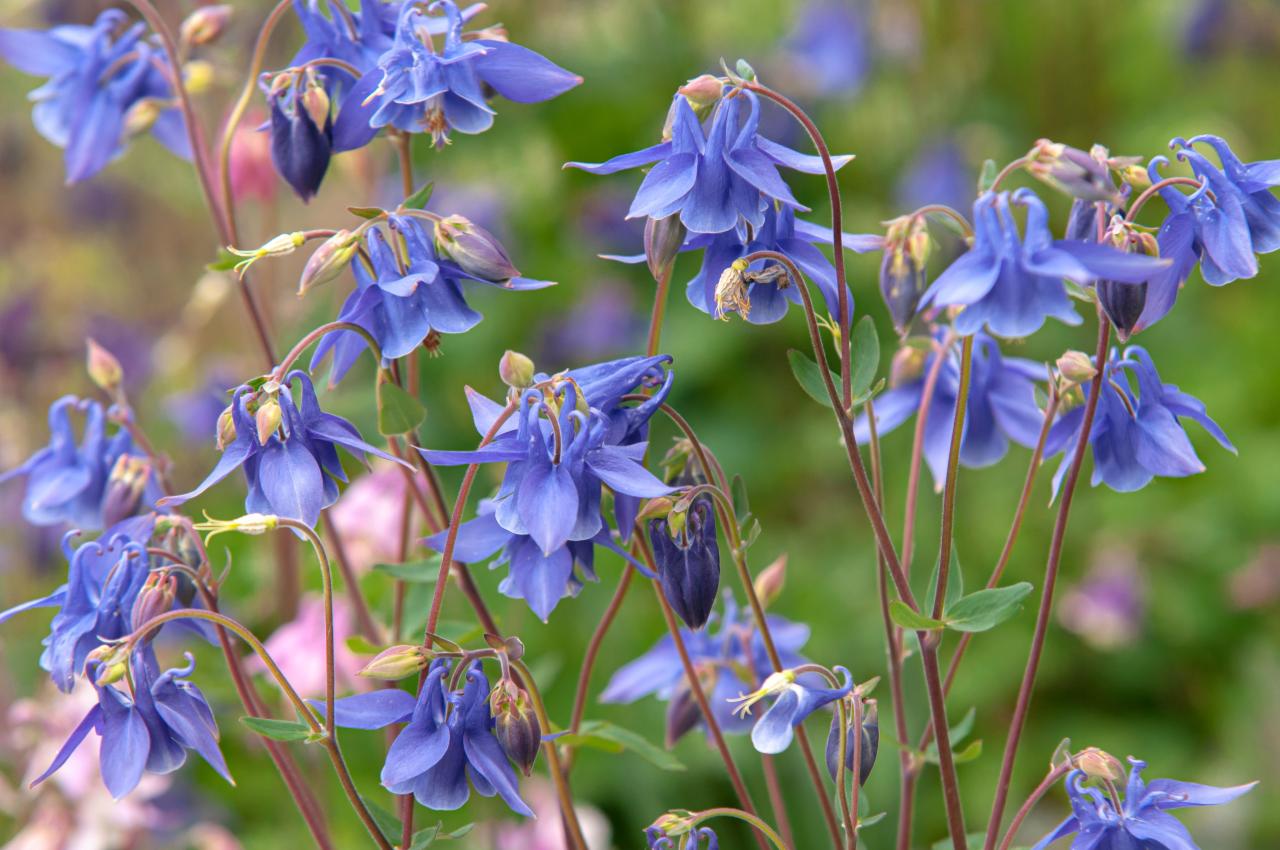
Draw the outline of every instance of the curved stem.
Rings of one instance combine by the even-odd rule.
[[[999,185],[1015,171],[1029,164],[1033,161],[1033,157],[1030,153],[1012,161],[1005,166],[995,177],[991,185],[987,191],[994,192],[998,190]]]
[[[1065,482],[1051,540],[1039,608],[1032,642],[1002,758],[1002,763],[983,850],[994,850],[1007,800],[1017,750],[1026,721],[1038,666],[1045,642],[1070,510],[1091,434],[1099,397],[1102,392],[1110,333],[1110,322],[1099,306],[1098,311],[1099,332],[1096,354],[1097,372],[1092,380],[1079,436]]]
[[[766,787],[774,817],[778,824],[778,830],[786,846],[794,847],[794,836],[787,810],[785,798],[783,794],[777,768],[777,762],[775,757],[771,755],[762,755],[762,764]]]
[[[769,825],[756,815],[749,812],[727,807],[719,807],[698,812],[695,818],[695,823],[700,823],[715,817],[730,817],[747,823],[760,833],[767,837],[777,850],[789,850],[789,846],[782,839]]]
[[[589,689],[590,677],[604,639],[620,609],[634,574],[634,569],[629,562],[625,562],[616,589],[599,623],[593,633],[586,650],[577,683],[569,728],[570,733],[577,733],[583,720]]]
[[[1025,818],[1044,795],[1061,777],[1067,773],[1071,766],[1069,761],[1053,767],[1015,814],[1006,833],[999,846],[999,850],[1008,850]]]
[[[363,327],[355,323],[343,321],[332,321],[324,324],[312,330],[294,345],[272,374],[276,381],[281,381],[292,365],[311,344],[328,334],[339,331],[348,331],[358,334],[363,339],[378,363],[382,363],[382,352],[376,339]]]
[[[555,742],[543,740],[542,748],[547,760],[549,773],[555,786],[560,803],[562,817],[566,830],[566,843],[576,850],[589,850],[573,803],[571,790],[568,784],[567,774],[560,760]],[[551,730],[552,726],[541,694],[529,669],[521,660],[514,660],[511,665],[519,672],[525,687],[530,696],[532,705],[542,729]]]
[[[941,204],[927,204],[914,211],[911,216],[927,215],[936,213],[950,218],[957,223],[966,236],[972,237],[974,232],[971,224],[964,216],[952,207]]]
[[[1125,219],[1132,222],[1138,213],[1151,197],[1164,188],[1176,185],[1188,185],[1200,189],[1205,185],[1199,180],[1194,178],[1174,176],[1162,179],[1146,189],[1135,199],[1126,212]]]
[[[919,483],[922,465],[925,430],[942,367],[956,338],[954,330],[948,329],[942,342],[935,346],[934,358],[921,389],[921,398],[918,406],[913,435],[912,451],[909,464],[903,523],[902,552],[901,558],[904,570],[909,574],[914,552],[914,530],[917,508]]]

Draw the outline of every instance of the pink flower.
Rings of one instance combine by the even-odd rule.
[[[398,561],[406,484],[403,472],[388,465],[379,467],[355,480],[346,490],[331,511],[332,519],[343,541],[349,559],[358,575],[365,572],[374,564]],[[417,540],[417,508],[413,505],[411,540]],[[422,487],[424,483],[420,476],[418,486]]]
[[[324,643],[325,629],[323,599],[317,595],[308,595],[299,602],[297,614],[293,620],[279,627],[265,642],[266,649],[299,694],[305,698],[323,698],[325,690]],[[346,645],[347,638],[354,634],[350,613],[343,599],[335,599],[334,613],[336,685],[339,692],[366,688],[367,682],[355,675],[364,664]],[[265,673],[265,667],[255,655],[246,665],[252,672]]]
[[[489,828],[491,838],[482,846],[490,846],[497,850],[567,850],[568,846],[565,841],[558,799],[550,785],[543,780],[528,782],[521,791],[535,814],[535,819],[500,823]],[[599,810],[589,806],[577,805],[576,809],[588,850],[607,850],[611,845],[611,832],[608,822]]]
[[[272,166],[269,134],[257,129],[265,119],[260,112],[253,112],[241,123],[234,134],[230,154],[230,178],[233,197],[237,202],[253,198],[265,204],[270,203],[274,200],[278,184],[278,179]]]

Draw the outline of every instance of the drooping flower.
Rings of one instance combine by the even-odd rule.
[[[65,151],[66,182],[71,183],[91,177],[122,153],[130,135],[148,130],[176,155],[188,159],[191,154],[186,128],[166,76],[172,73],[164,53],[143,36],[147,28],[141,21],[122,31],[128,17],[119,9],[103,10],[92,26],[62,24],[47,31],[0,29],[0,57],[25,73],[50,78],[32,93],[34,126],[42,136]]]
[[[714,716],[724,733],[742,733],[748,731],[759,712],[753,705],[741,714],[734,711],[730,700],[750,690],[774,672],[762,638],[755,628],[750,611],[740,611],[731,597],[726,595],[718,620],[718,628],[695,631],[682,627],[680,632],[695,668],[701,680]],[[680,698],[686,686],[682,663],[671,635],[665,635],[648,652],[617,670],[600,696],[600,701],[606,703],[631,703],[651,694],[666,702]],[[788,669],[806,663],[799,652],[809,637],[810,627],[769,614],[768,623],[783,666]],[[799,678],[806,683],[821,684],[814,674],[806,673]],[[703,723],[699,714],[697,720],[681,731]]]
[[[815,711],[848,695],[853,690],[853,680],[848,670],[838,666],[833,669],[844,679],[842,686],[832,688],[804,681],[790,668],[772,674],[751,694],[740,695],[736,700],[739,712],[748,712],[757,702],[770,696],[777,697],[755,724],[751,733],[752,744],[759,753],[772,754],[783,752],[790,744],[794,736],[794,729]]]
[[[689,628],[699,629],[706,624],[716,600],[720,574],[720,561],[714,509],[709,496],[699,496],[688,510],[680,530],[673,535],[667,519],[654,519],[649,524],[649,535],[664,597]]]
[[[709,827],[702,826],[689,829],[671,829],[664,825],[662,817],[658,822],[644,829],[648,850],[711,850],[719,850],[718,835]]]
[[[996,339],[979,331],[975,336],[964,433],[961,444],[960,464],[977,468],[993,465],[1006,455],[1009,440],[1029,448],[1037,443],[1044,417],[1035,400],[1036,382],[1048,376],[1044,366],[1025,359],[1002,356]],[[906,348],[908,358],[918,359],[909,379],[880,394],[874,402],[878,435],[884,435],[901,425],[918,412],[927,377],[940,355],[946,358],[940,368],[925,424],[923,455],[937,484],[945,479],[960,376],[958,352],[953,344],[941,355],[934,349],[927,356]],[[865,413],[855,423],[855,435],[860,445],[869,441],[870,433]]]
[[[874,766],[877,757],[879,744],[879,726],[875,707],[871,703],[867,708],[862,720],[861,741],[861,751],[857,754],[860,763],[858,781],[861,786],[865,784]],[[839,757],[839,712],[833,712],[832,722],[829,731],[825,749],[825,760],[829,774],[834,781],[838,777]],[[851,773],[854,768],[854,741],[851,717],[846,740],[845,769]]]
[[[769,201],[804,210],[778,172],[778,166],[813,174],[825,173],[820,157],[801,154],[759,135],[760,104],[751,91],[735,97],[718,97],[713,105],[706,105],[712,116],[705,130],[688,96],[678,91],[672,102],[669,130],[662,143],[597,164],[574,162],[565,164],[595,174],[608,174],[652,164],[626,216],[661,219],[676,214],[691,233],[716,234],[734,229],[742,218],[755,229],[762,228]],[[833,157],[833,166],[839,170],[852,156]],[[749,106],[744,120],[741,108],[744,98]]]
[[[1204,403],[1171,384],[1163,383],[1148,352],[1139,346],[1129,346],[1121,355],[1114,350],[1105,367],[1105,374],[1089,441],[1094,457],[1093,486],[1103,482],[1117,492],[1131,492],[1146,486],[1154,477],[1185,477],[1205,470],[1188,437],[1181,419],[1198,421],[1220,445],[1234,453],[1235,449],[1221,428],[1207,414]],[[1080,405],[1061,416],[1051,429],[1046,446],[1046,457],[1062,450],[1064,459],[1054,479],[1055,491],[1073,457],[1083,422],[1084,406]],[[1087,396],[1089,385],[1083,388]]]
[[[921,307],[964,306],[955,322],[956,330],[965,336],[984,329],[1000,337],[1024,337],[1038,330],[1049,316],[1072,326],[1082,321],[1073,308],[1062,279],[1067,278],[1084,285],[1098,279],[1141,282],[1168,263],[1136,254],[1127,254],[1103,244],[1053,239],[1048,227],[1048,213],[1042,201],[1029,189],[1020,189],[1013,193],[985,193],[975,202],[973,210],[975,233],[972,248],[941,273],[921,299]],[[1028,208],[1024,232],[1020,235],[1010,208],[1011,202]]]
[[[461,692],[449,692],[446,682],[451,663],[443,658],[433,661],[417,697],[398,689],[381,689],[335,701],[335,722],[339,727],[374,730],[396,723],[406,723],[390,747],[381,774],[382,784],[394,794],[413,794],[420,804],[435,811],[454,811],[466,803],[472,787],[484,797],[500,796],[511,809],[528,818],[534,814],[519,796],[517,776],[494,734],[494,721],[489,710],[489,685],[478,661],[467,670],[465,686]]]
[[[1073,770],[1067,775],[1066,784],[1073,814],[1035,845],[1031,850],[1044,850],[1056,841],[1071,835],[1078,835],[1072,846],[1094,850],[1128,850],[1133,847],[1148,850],[1200,850],[1184,825],[1167,811],[1178,808],[1220,805],[1231,801],[1251,790],[1257,783],[1224,788],[1160,778],[1147,783],[1140,777],[1147,763],[1130,757],[1131,766],[1123,801],[1114,800],[1097,788],[1086,786],[1086,774],[1081,770]]]
[[[363,441],[351,422],[321,410],[310,377],[296,369],[286,376],[283,384],[273,388],[266,385],[259,391],[245,384],[235,390],[228,415],[234,432],[224,446],[221,458],[209,475],[194,490],[160,500],[166,504],[181,504],[197,496],[242,466],[249,486],[245,504],[246,512],[289,517],[314,526],[321,511],[338,499],[338,483],[347,480],[336,450],[340,446],[361,459],[368,453],[395,462],[402,462]],[[279,405],[278,426],[261,436],[255,417],[256,409],[265,404]],[[301,385],[300,403],[294,402],[291,390],[295,381]]]
[[[24,475],[27,480],[23,509],[23,518],[35,525],[67,524],[88,531],[99,530],[155,503],[161,495],[160,487],[145,455],[135,448],[130,434],[123,427],[109,437],[106,433],[107,413],[99,402],[68,395],[56,400],[49,409],[48,420],[51,437],[49,445],[39,450],[20,466],[1,475],[0,482]],[[85,423],[81,442],[77,445],[70,414],[74,409],[85,412]]]
[[[490,91],[514,102],[531,103],[549,100],[580,84],[582,79],[528,49],[509,42],[490,31],[464,35],[461,28],[480,3],[462,13],[452,0],[439,0],[425,9],[418,2],[405,2],[399,7],[392,44],[376,59],[376,66],[365,71],[344,102],[336,124],[344,137],[342,150],[363,145],[382,127],[391,126],[408,133],[430,133],[439,146],[447,142],[450,131],[476,135],[492,127],[494,111],[488,104]],[[444,33],[443,44],[434,44],[434,36]]]
[[[517,276],[498,282],[473,276],[452,260],[438,253],[420,218],[398,215],[390,217],[388,234],[374,226],[365,233],[364,244],[371,266],[359,259],[351,264],[357,286],[344,303],[337,320],[357,324],[369,331],[378,342],[386,361],[407,355],[419,347],[432,331],[449,334],[462,333],[474,327],[482,318],[465,300],[462,282],[480,283],[506,290],[533,290],[554,284]],[[356,332],[342,331],[326,335],[318,344],[311,361],[312,371],[332,351],[331,383],[339,381],[368,347]],[[393,250],[388,240],[403,240],[403,257]]]
[[[187,666],[161,672],[153,651],[148,647],[137,651],[131,656],[132,686],[130,693],[112,684],[97,685],[99,700],[72,733],[49,767],[33,784],[44,781],[61,767],[92,730],[101,737],[100,768],[104,783],[115,800],[123,797],[135,788],[145,772],[167,774],[180,768],[186,761],[188,748],[194,750],[225,779],[232,781],[225,761],[218,747],[218,729],[210,707],[200,690],[187,679],[195,669],[194,659],[187,654]]]
[[[601,484],[615,491],[620,530],[629,529],[640,499],[664,495],[672,491],[641,464],[645,451],[644,428],[669,391],[671,374],[663,369],[669,356],[620,360],[550,376],[535,375],[536,386],[520,392],[517,409],[487,445],[474,451],[421,451],[429,462],[440,465],[503,462],[509,463],[495,503],[494,520],[508,533],[530,536],[545,557],[570,542],[594,539],[604,526],[600,511]],[[503,407],[473,392],[468,394],[477,430],[484,435],[492,426]],[[661,389],[641,405],[623,407],[620,403],[621,396],[654,379],[663,381]]]
[[[269,99],[270,111],[269,129],[271,158],[275,169],[303,201],[308,201],[316,194],[327,170],[333,148],[333,130],[329,99],[314,70],[308,69],[302,72],[281,74],[262,81],[262,86]]]

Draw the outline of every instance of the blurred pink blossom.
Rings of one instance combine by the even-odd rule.
[[[348,487],[332,510],[331,515],[345,546],[347,555],[357,573],[362,574],[374,564],[398,561],[404,500],[406,489],[404,473],[388,465],[376,467],[370,472],[358,478]],[[410,540],[416,540],[418,536],[415,510]],[[420,475],[419,486],[425,486]]]
[[[1131,643],[1141,632],[1145,606],[1145,593],[1136,553],[1124,545],[1106,549],[1098,555],[1086,576],[1065,594],[1059,607],[1058,618],[1064,628],[1078,635],[1087,643],[1099,650],[1114,649]]]
[[[565,841],[558,800],[551,786],[545,780],[526,782],[520,791],[534,812],[537,818],[514,822],[503,822],[488,828],[491,838],[480,845],[491,847],[495,850],[567,850],[568,846]],[[611,830],[604,815],[593,807],[579,804],[576,809],[589,850],[607,850],[611,845]]]
[[[230,154],[230,180],[234,199],[241,202],[250,199],[255,199],[266,205],[274,200],[279,182],[274,169],[271,158],[269,133],[257,129],[265,119],[261,112],[250,113],[241,123],[233,136]]]

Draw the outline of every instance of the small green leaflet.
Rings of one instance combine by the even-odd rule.
[[[889,605],[889,612],[892,620],[902,628],[915,631],[924,630],[933,630],[945,628],[946,624],[942,621],[933,619],[921,613],[914,611],[901,600],[892,600]]]
[[[852,394],[856,399],[869,393],[878,370],[880,355],[880,345],[875,325],[870,316],[864,315],[853,329],[851,341],[852,373],[851,379],[852,387]]]
[[[401,840],[401,820],[379,804],[364,795],[358,795],[385,839],[394,845]]]
[[[375,207],[366,207],[350,206],[346,209],[352,214],[367,220],[375,219],[386,214],[385,210]]]
[[[405,209],[424,209],[432,194],[434,187],[433,182],[428,182],[406,199],[401,206]]]
[[[249,716],[243,716],[238,719],[244,725],[261,736],[274,740],[288,742],[306,740],[313,732],[307,724],[301,722],[278,719]]]
[[[566,734],[556,739],[559,744],[570,746],[588,746],[610,752],[629,750],[645,759],[660,769],[671,771],[685,771],[685,766],[669,752],[662,748],[653,744],[637,733],[604,721],[589,720],[582,723],[577,734]]]
[[[434,584],[438,579],[441,555],[437,554],[425,559],[402,563],[380,563],[373,566],[374,570],[383,573],[391,578],[408,582]]]
[[[735,474],[731,484],[731,496],[736,518],[741,525],[750,513],[748,494],[745,483],[741,475]]]
[[[1005,587],[979,590],[960,599],[947,608],[945,615],[946,627],[963,632],[980,632],[988,630],[1010,618],[1020,609],[1022,601],[1034,588],[1030,583],[1021,582]]]
[[[983,164],[980,175],[979,184],[979,194],[989,191],[993,185],[998,172],[997,164],[991,159],[987,159]]]
[[[805,355],[797,350],[792,349],[788,351],[788,359],[792,372],[802,389],[813,399],[828,408],[832,407],[819,366]],[[828,370],[834,385],[838,383],[839,377]]]
[[[425,407],[413,396],[395,384],[385,382],[378,385],[377,394],[378,430],[384,436],[395,436],[413,431],[425,420],[427,412]]]
[[[439,822],[433,826],[414,832],[409,850],[423,850],[438,841],[443,841],[459,839],[471,832],[475,825],[474,823],[466,824],[450,832],[443,831],[443,822]]]

